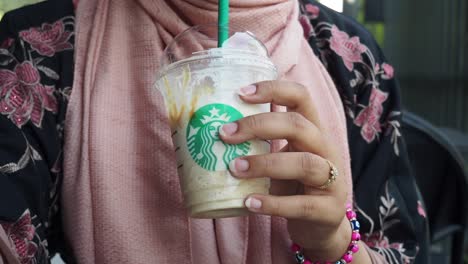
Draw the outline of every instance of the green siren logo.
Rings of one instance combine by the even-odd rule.
[[[236,145],[225,144],[219,137],[219,130],[221,126],[227,123],[237,121],[243,117],[239,111],[229,105],[219,104],[211,104],[202,107],[195,112],[192,117],[187,128],[187,139],[188,149],[194,161],[203,168],[210,171],[219,171],[226,170],[230,161],[240,156],[248,155],[250,149],[250,143],[248,142]]]

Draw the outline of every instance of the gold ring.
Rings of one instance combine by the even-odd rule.
[[[336,181],[336,179],[339,174],[338,170],[334,164],[328,160],[326,160],[330,168],[330,170],[329,175],[330,175],[328,179],[324,184],[317,188],[321,189],[325,189],[329,187],[332,183]]]

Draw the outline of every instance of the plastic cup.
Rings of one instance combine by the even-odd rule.
[[[194,27],[182,33],[165,49],[160,69],[157,75],[156,87],[163,95],[172,132],[172,137],[177,157],[179,177],[185,204],[192,218],[220,218],[246,215],[249,211],[245,208],[244,200],[251,193],[269,194],[270,181],[266,178],[241,180],[232,176],[228,168],[229,162],[240,156],[265,154],[270,151],[269,142],[261,140],[254,140],[237,145],[225,144],[219,137],[219,130],[222,125],[235,121],[244,117],[270,111],[270,104],[254,105],[245,103],[238,97],[239,88],[261,81],[277,79],[276,68],[269,58],[265,46],[249,32],[232,32],[222,48],[217,48],[217,25],[207,25]]]

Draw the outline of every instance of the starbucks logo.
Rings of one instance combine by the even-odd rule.
[[[221,126],[227,123],[235,121],[243,117],[239,111],[229,105],[221,104],[211,104],[202,107],[195,112],[192,117],[187,128],[187,139],[188,149],[194,161],[203,168],[210,171],[217,171],[226,170],[230,161],[240,156],[248,155],[250,149],[250,143],[248,142],[236,145],[225,144],[219,137],[219,130]]]

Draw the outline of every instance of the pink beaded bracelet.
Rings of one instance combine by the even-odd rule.
[[[351,241],[348,248],[347,252],[343,255],[341,259],[337,261],[330,261],[322,262],[318,261],[314,262],[306,259],[304,255],[300,246],[294,243],[291,248],[292,251],[295,255],[295,259],[297,263],[302,264],[318,264],[322,263],[327,264],[350,264],[353,260],[353,254],[358,252],[359,248],[358,243],[361,237],[359,232],[360,226],[359,222],[356,218],[356,213],[352,209],[351,205],[347,205],[346,214],[347,219],[349,220],[351,225],[352,231]]]

